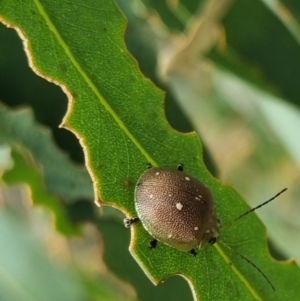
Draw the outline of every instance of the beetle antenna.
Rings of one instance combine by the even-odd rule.
[[[262,207],[275,199],[279,196],[288,189],[286,188],[284,188],[274,196],[268,200],[253,208],[247,211],[233,219],[231,222],[227,222],[223,224],[221,224],[221,226],[223,229],[232,226],[233,222],[234,222],[244,217],[250,213],[254,212],[257,209]]]
[[[262,207],[275,199],[279,196],[288,189],[286,188],[285,188],[282,190],[274,196],[268,200],[257,206],[249,210],[235,218],[234,221],[236,221],[247,215],[252,212],[253,212],[257,209]]]
[[[274,291],[275,291],[275,287],[274,286],[268,278],[260,268],[249,259],[234,249],[232,248],[221,240],[219,240],[219,242],[234,253],[241,257],[241,258],[247,262],[260,273],[269,284]]]
[[[261,274],[269,284],[274,291],[275,291],[275,288],[271,282],[268,278],[259,267],[246,257],[231,247],[221,240],[219,240],[222,245],[223,245],[237,255],[247,262]],[[236,217],[233,221],[236,221],[244,217],[250,213],[254,212],[255,210],[260,208],[272,201],[282,194],[284,192],[288,189],[286,188],[283,189],[275,195],[266,201],[255,207],[251,209]],[[230,224],[226,224],[225,227],[231,226],[231,222]]]

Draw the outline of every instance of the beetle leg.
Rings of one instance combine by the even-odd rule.
[[[184,170],[184,165],[181,163],[180,162],[177,166],[177,170],[182,171]]]
[[[133,217],[135,218],[125,218],[123,221],[125,227],[128,228],[134,223],[140,220],[139,219],[138,217],[137,217]]]
[[[158,240],[154,239],[150,241],[149,244],[149,248],[151,249],[155,249],[157,245],[157,241]]]
[[[193,249],[189,251],[193,256],[196,256],[197,254],[195,250],[196,249]]]
[[[146,169],[148,169],[152,168],[152,167],[151,163],[147,163],[146,165]]]

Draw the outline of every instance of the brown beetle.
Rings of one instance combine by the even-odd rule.
[[[189,176],[182,171],[182,165],[178,165],[178,170],[167,168],[158,167],[150,168],[143,173],[137,183],[135,190],[135,206],[138,216],[144,227],[155,239],[172,247],[185,251],[189,251],[197,247],[201,249],[208,243],[212,244],[216,242],[219,235],[219,230],[220,226],[215,213],[212,197],[208,188],[203,184],[197,180]]]
[[[202,183],[196,179],[189,176],[183,172],[183,164],[177,166],[177,170],[168,168],[158,167],[152,167],[148,164],[148,169],[143,173],[136,184],[135,193],[135,206],[138,217],[124,219],[124,224],[127,228],[133,223],[140,220],[145,228],[154,238],[150,243],[150,248],[155,248],[157,240],[174,248],[184,251],[190,251],[193,255],[197,255],[195,248],[202,249],[207,243],[213,244],[218,241],[220,229],[220,223],[216,216],[212,197],[209,189]],[[247,258],[221,241],[222,244],[245,260],[260,272],[274,290],[275,288],[260,268]],[[234,221],[239,219],[272,201],[287,189],[285,188],[270,199],[235,218]]]

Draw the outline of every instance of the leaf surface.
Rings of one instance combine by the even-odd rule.
[[[69,98],[69,109],[63,125],[75,133],[84,148],[87,165],[94,181],[95,194],[98,201],[118,208],[129,216],[135,216],[133,189],[147,162],[155,166],[175,166],[180,162],[184,162],[186,172],[199,179],[211,189],[219,219],[224,222],[229,221],[247,208],[238,195],[230,188],[223,185],[211,176],[202,162],[202,149],[195,133],[183,134],[175,131],[167,124],[163,109],[163,92],[154,87],[152,83],[141,75],[137,65],[127,51],[123,41],[123,36],[126,22],[113,2],[107,0],[83,2],[78,0],[73,2],[46,0],[42,1],[34,0],[17,1],[1,0],[0,5],[1,19],[7,24],[16,28],[24,40],[26,50],[35,71],[49,80],[61,85]],[[269,277],[276,288],[274,293],[256,270],[219,245],[208,247],[195,257],[160,244],[155,251],[150,251],[147,247],[150,236],[139,223],[132,228],[132,241],[129,249],[155,284],[169,275],[176,274],[184,275],[192,287],[195,298],[203,300],[279,300],[295,300],[298,296],[296,283],[300,281],[300,273],[295,264],[275,262],[268,253],[265,241],[266,232],[260,221],[253,215],[222,233],[222,239],[230,245],[234,244],[237,250],[254,261]]]

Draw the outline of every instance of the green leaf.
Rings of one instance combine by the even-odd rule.
[[[155,166],[174,166],[181,161],[186,165],[186,172],[199,179],[210,188],[214,198],[218,216],[222,222],[228,221],[247,209],[246,205],[232,189],[223,185],[211,176],[202,162],[202,149],[195,133],[182,134],[172,130],[165,120],[163,109],[163,93],[142,77],[135,62],[126,50],[122,37],[125,27],[125,21],[118,9],[110,0],[90,1],[88,5],[78,0],[73,2],[26,0],[20,5],[19,1],[5,0],[0,3],[0,13],[4,22],[16,28],[25,41],[27,53],[36,72],[50,80],[60,84],[68,95],[70,104],[68,112],[63,124],[77,135],[84,147],[87,165],[94,180],[95,193],[100,201],[118,208],[130,216],[136,216],[133,199],[134,186],[148,161]],[[266,231],[260,221],[253,214],[222,233],[222,240],[231,245],[235,244],[235,249],[255,262],[268,276],[276,288],[274,293],[260,274],[247,263],[219,244],[201,251],[195,259],[189,254],[160,244],[154,252],[147,247],[150,236],[139,223],[132,228],[133,235],[130,250],[155,284],[170,275],[177,274],[183,275],[193,288],[195,298],[205,300],[296,300],[299,294],[300,273],[294,262],[287,263],[275,262],[268,253],[265,241]]]

